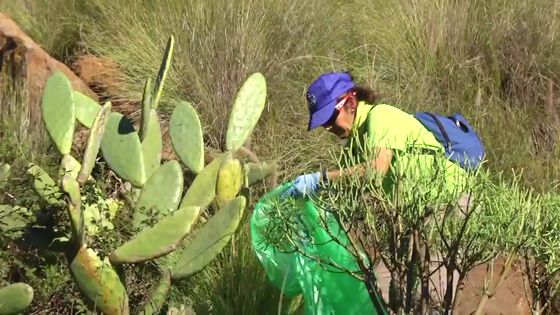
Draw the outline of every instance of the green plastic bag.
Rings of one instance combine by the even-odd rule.
[[[352,271],[359,270],[354,257],[342,246],[332,240],[327,231],[317,224],[321,219],[317,210],[309,199],[305,198],[296,201],[305,228],[299,234],[298,241],[304,253],[297,252],[285,253],[266,243],[263,233],[270,220],[268,215],[272,207],[278,207],[278,197],[292,185],[287,183],[278,187],[261,198],[257,204],[252,215],[250,224],[253,249],[266,271],[269,280],[282,291],[284,295],[291,297],[302,294],[304,299],[306,314],[386,314],[382,307],[379,313],[372,303],[364,283],[337,268],[319,263],[317,259],[311,259],[305,256],[320,257]],[[348,241],[346,236],[332,216],[328,212],[324,212],[329,231],[344,244]]]

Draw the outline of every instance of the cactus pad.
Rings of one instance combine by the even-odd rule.
[[[84,237],[84,219],[83,212],[81,208],[81,202],[80,187],[78,182],[73,178],[69,176],[65,176],[62,180],[62,186],[64,191],[68,194],[70,201],[68,204],[68,213],[70,218],[72,233],[72,240],[78,244],[82,244]]]
[[[143,222],[147,217],[157,219],[163,217],[176,210],[180,202],[183,189],[183,175],[179,162],[172,160],[162,165],[148,180],[142,189],[135,206],[136,209],[133,218],[133,226],[137,228],[143,226]],[[155,211],[155,217],[149,213],[151,210]]]
[[[80,184],[84,184],[90,176],[90,175],[95,163],[95,160],[99,152],[100,145],[105,129],[109,115],[111,111],[111,103],[107,102],[98,113],[92,125],[85,152],[84,154],[83,163],[77,178],[77,180]]]
[[[49,77],[46,83],[44,93],[42,99],[42,115],[47,131],[61,154],[69,154],[71,149],[75,124],[75,108],[73,92],[71,85],[67,77],[61,72],[57,71]]]
[[[110,168],[120,177],[125,180],[130,182],[134,187],[140,187],[145,183],[146,179],[143,160],[142,147],[137,133],[131,123],[121,114],[113,111],[109,116],[107,123],[105,132],[102,138],[101,145],[101,151]]]
[[[196,221],[200,212],[200,207],[185,207],[178,210],[162,219],[152,227],[143,230],[131,240],[127,242],[118,248],[111,254],[110,259],[112,263],[135,263],[160,257],[173,251],[179,243],[189,232],[193,223]]]
[[[61,178],[65,176],[69,176],[75,179],[76,179],[80,170],[81,166],[80,162],[75,159],[72,155],[67,154],[63,156],[59,170],[58,174],[59,178]]]
[[[33,212],[26,208],[17,206],[4,205],[0,205],[0,233],[6,236],[10,233],[10,237],[14,238],[23,234],[22,229],[31,223],[35,221],[33,214]]]
[[[149,299],[146,304],[143,311],[139,314],[147,315],[158,314],[165,301],[171,286],[171,279],[169,271],[165,271],[161,278],[158,282],[152,289],[149,295]]]
[[[244,183],[244,174],[242,166],[239,160],[231,158],[231,153],[225,160],[221,166],[217,180],[216,195],[217,200],[219,205],[223,205],[236,197],[241,189]]]
[[[151,175],[160,167],[161,161],[161,154],[163,146],[162,144],[161,131],[158,117],[156,111],[152,109],[150,112],[149,126],[146,134],[144,139],[141,144],[142,148],[143,160],[146,179],[150,178]]]
[[[140,132],[139,133],[141,141],[144,141],[146,135],[149,127],[150,116],[152,100],[152,86],[150,77],[148,78],[145,83],[143,94],[142,103],[142,116]]]
[[[176,105],[170,120],[170,125],[169,130],[171,139],[174,149],[184,164],[197,174],[204,168],[204,152],[202,128],[198,115],[194,107],[189,102],[179,102]]]
[[[164,83],[170,66],[173,53],[175,40],[173,36],[171,36],[168,41],[164,53],[164,57],[161,63],[154,85],[152,95],[152,108],[157,109],[162,92]]]
[[[226,148],[230,151],[237,151],[245,142],[251,133],[258,121],[264,109],[267,93],[266,81],[263,75],[257,72],[251,75],[244,83],[236,95],[228,123],[228,127],[226,137]]]
[[[76,255],[70,259],[70,268],[72,276],[80,289],[84,294],[98,310],[107,315],[120,315],[129,313],[128,304],[128,297],[124,286],[110,263],[106,258],[102,261],[92,249],[87,248],[84,243],[80,248]]]
[[[101,108],[99,104],[87,96],[77,91],[73,91],[75,106],[75,115],[77,120],[83,125],[88,128],[91,128],[96,117]]]
[[[0,289],[0,314],[5,315],[18,314],[24,312],[28,308],[31,303],[33,299],[34,293],[33,289],[28,285],[19,281],[18,283],[14,283]]]
[[[188,243],[182,252],[179,260],[173,268],[172,273],[172,279],[178,279],[187,277],[201,270],[217,256],[228,242],[238,226],[244,211],[246,200],[244,196],[239,196],[222,207],[198,232],[197,235],[190,243]]]
[[[220,168],[224,160],[224,153],[216,158],[210,163],[197,175],[187,191],[181,202],[180,207],[193,206],[198,206],[202,208],[208,207],[214,199],[215,197],[217,178]]]
[[[34,183],[33,183],[35,191],[46,201],[51,205],[59,205],[63,204],[62,199],[62,194],[59,188],[52,178],[40,167],[31,163],[28,168],[27,173],[34,177]]]

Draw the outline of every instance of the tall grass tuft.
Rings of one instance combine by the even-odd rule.
[[[389,95],[388,101],[408,110],[434,110],[447,113],[461,111],[469,117],[484,139],[489,152],[490,168],[502,170],[525,167],[528,171],[528,181],[533,185],[546,187],[547,183],[542,178],[550,179],[549,174],[556,169],[549,164],[550,158],[558,158],[557,152],[552,152],[535,164],[535,157],[543,143],[541,123],[547,122],[544,112],[548,79],[552,80],[554,88],[558,87],[560,68],[560,43],[556,35],[560,30],[558,19],[559,6],[556,1],[531,2],[527,1],[454,1],[444,0],[432,1],[412,0],[403,2],[379,0],[375,1],[356,1],[353,8],[355,23],[360,26],[353,30],[354,46],[360,47],[355,60],[357,71],[366,79],[375,83],[385,95]],[[558,98],[555,98],[553,107],[558,105]],[[545,128],[544,133],[550,133],[550,128]]]

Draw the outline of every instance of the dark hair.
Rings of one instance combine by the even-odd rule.
[[[356,92],[356,98],[360,101],[364,101],[367,103],[371,104],[375,103],[378,98],[378,94],[372,90],[372,89],[360,86],[357,86],[352,89]]]
[[[360,101],[364,101],[367,103],[371,104],[375,103],[378,98],[379,98],[379,94],[377,93],[373,90],[371,88],[357,85],[352,90],[356,92],[356,98]],[[354,77],[350,72],[346,72],[350,77],[352,81],[354,81]]]

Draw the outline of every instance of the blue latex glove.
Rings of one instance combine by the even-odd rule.
[[[292,187],[282,194],[281,199],[284,199],[288,197],[300,197],[314,194],[319,191],[320,187],[321,175],[320,171],[315,173],[307,174],[296,177],[293,183]]]

